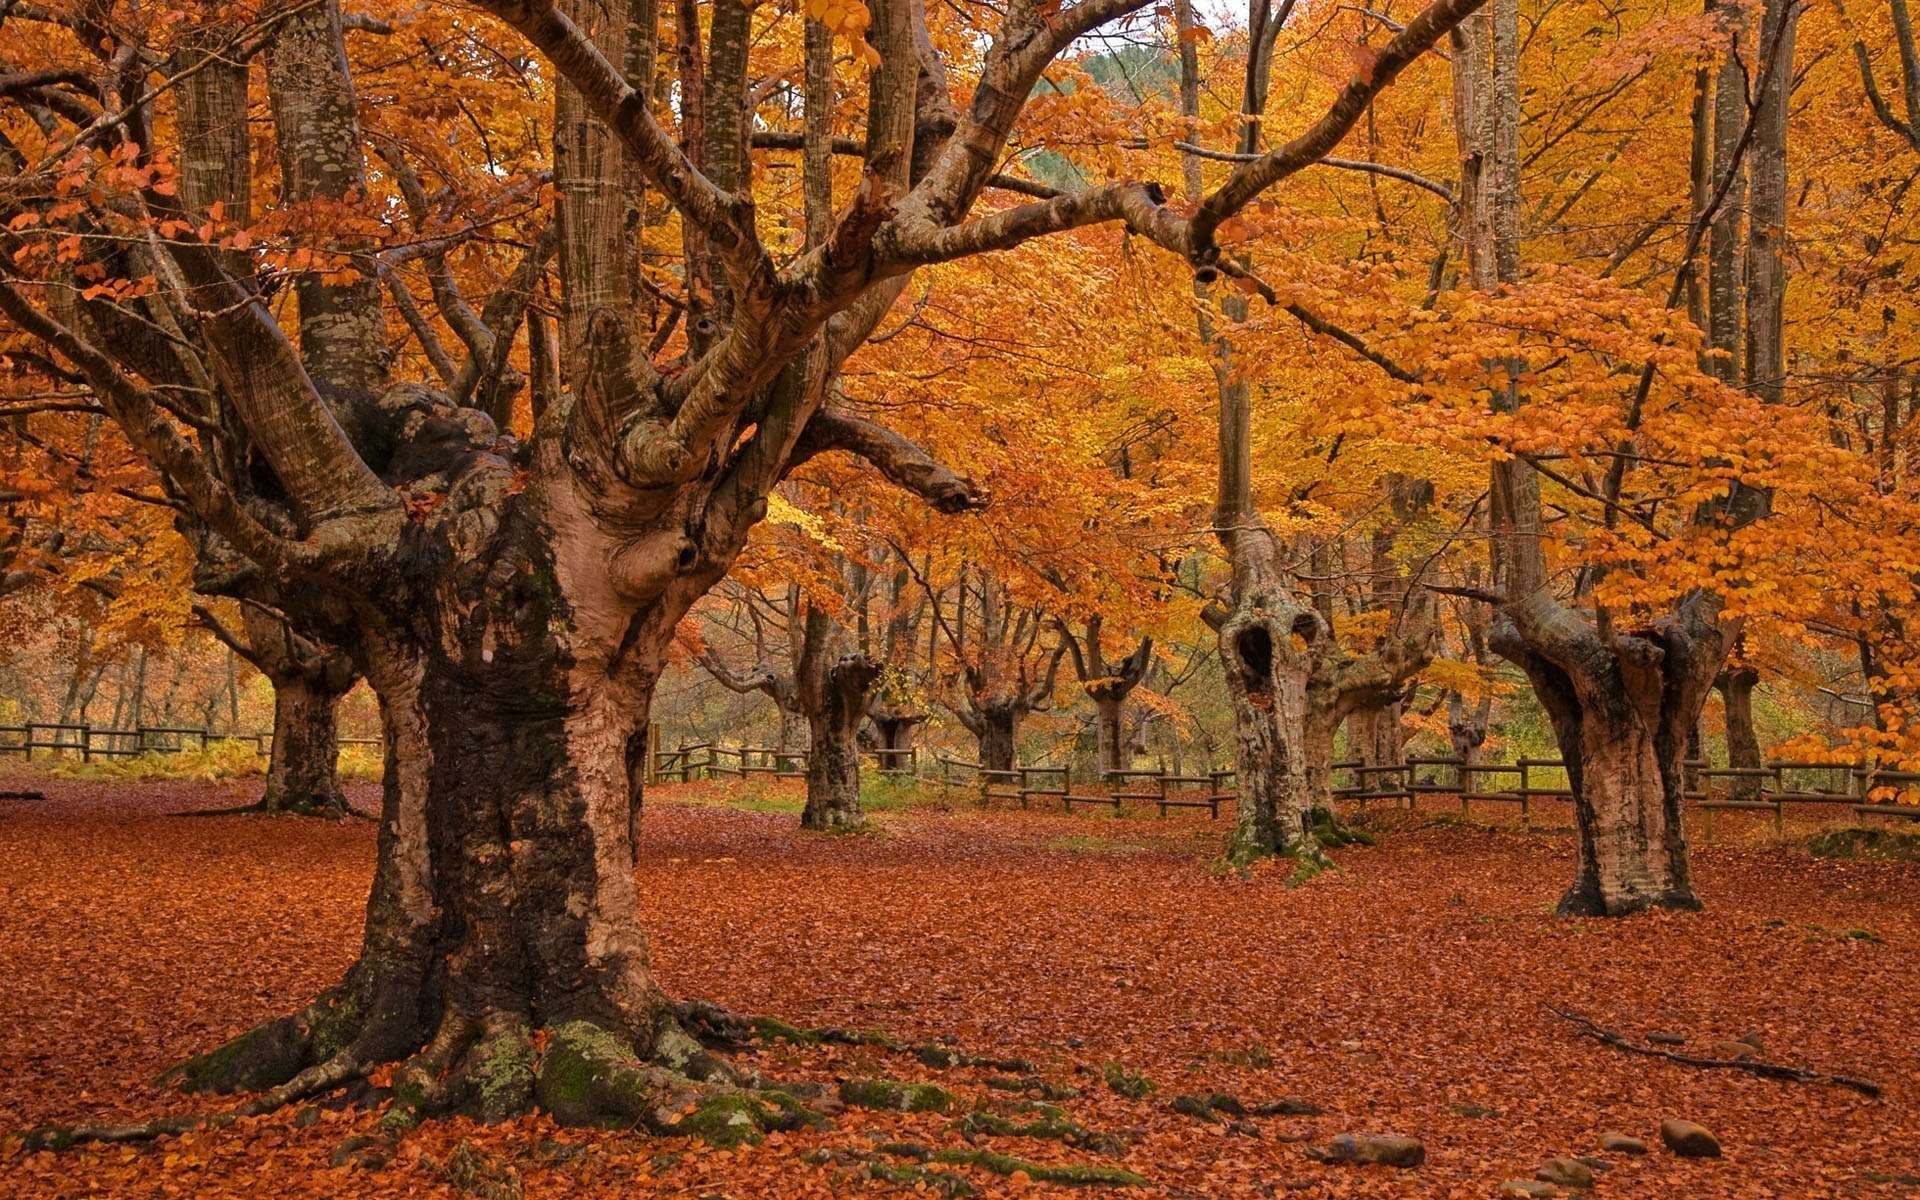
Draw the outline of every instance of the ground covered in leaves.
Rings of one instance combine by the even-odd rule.
[[[684,1139],[560,1129],[540,1118],[494,1127],[444,1121],[409,1135],[384,1167],[330,1166],[341,1143],[372,1128],[376,1113],[310,1106],[148,1146],[27,1154],[14,1133],[42,1122],[135,1118],[192,1104],[151,1082],[166,1067],[261,1019],[293,1009],[334,979],[353,954],[374,844],[370,822],[166,815],[245,802],[259,785],[44,783],[47,800],[0,803],[0,1196],[753,1197],[906,1193],[1493,1197],[1555,1156],[1596,1156],[1598,1197],[1920,1196],[1920,863],[1827,859],[1733,834],[1696,855],[1707,913],[1595,923],[1549,915],[1568,873],[1570,838],[1420,820],[1339,854],[1340,869],[1289,889],[1278,872],[1239,877],[1212,866],[1221,827],[1197,818],[1005,812],[893,803],[868,837],[802,834],[784,796],[762,790],[746,807],[719,803],[712,785],[660,789],[648,810],[642,889],[658,972],[669,991],[810,1027],[881,1031],[898,1047],[769,1039],[751,1053],[762,1071],[830,1084],[869,1102],[876,1079],[936,1085],[910,1113],[851,1106],[830,1125],[727,1151]],[[1683,1035],[1685,1051],[1712,1055],[1747,1037],[1771,1060],[1867,1077],[1885,1085],[1883,1098],[1635,1057],[1582,1037],[1547,1006],[1571,1008],[1632,1037]],[[1426,1146],[1418,1169],[1319,1163],[1307,1153],[1343,1133],[1406,1135]],[[1718,1134],[1724,1158],[1687,1161],[1660,1147],[1665,1118],[1688,1118]],[[1645,1157],[1598,1151],[1603,1130],[1650,1141]]]

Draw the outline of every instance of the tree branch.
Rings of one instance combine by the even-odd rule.
[[[790,466],[797,466],[820,453],[839,449],[865,459],[894,484],[925,499],[939,512],[950,514],[983,509],[988,505],[988,495],[972,481],[936,461],[922,448],[900,434],[871,420],[831,411],[821,411],[812,418],[793,453]]]

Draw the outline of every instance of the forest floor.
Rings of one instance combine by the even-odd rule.
[[[1147,1181],[1131,1190],[1080,1189],[1080,1195],[1491,1197],[1555,1156],[1598,1156],[1597,1197],[1920,1197],[1920,862],[1821,859],[1723,817],[1722,840],[1695,852],[1705,913],[1577,922],[1550,915],[1571,866],[1571,837],[1403,817],[1372,846],[1341,850],[1338,869],[1290,889],[1279,872],[1225,875],[1212,865],[1224,825],[1199,818],[982,811],[892,800],[871,837],[802,834],[790,795],[766,787],[729,806],[711,784],[660,788],[649,798],[641,891],[657,971],[669,991],[804,1025],[858,1028],[1037,1064],[1024,1086],[1003,1067],[930,1068],[908,1052],[864,1045],[763,1045],[752,1058],[767,1073],[810,1080],[886,1077],[938,1083],[957,1097],[950,1115],[845,1110],[830,1126],[727,1152],[690,1141],[558,1128],[540,1117],[493,1127],[440,1121],[408,1135],[389,1164],[374,1170],[329,1165],[337,1146],[376,1120],[365,1110],[298,1109],[152,1145],[25,1153],[15,1133],[41,1122],[128,1119],[196,1104],[151,1082],[166,1067],[258,1021],[294,1009],[335,979],[354,953],[375,838],[371,822],[165,815],[246,802],[259,784],[48,783],[45,801],[0,801],[0,1195],[11,1197],[792,1197],[902,1192],[872,1174],[913,1163],[877,1147],[981,1148],[1035,1162],[1117,1165]],[[1884,1097],[1667,1063],[1585,1039],[1549,1005],[1575,1010],[1627,1035],[1682,1034],[1690,1054],[1756,1035],[1767,1059],[1876,1079]],[[1306,1151],[1342,1133],[1411,1135],[1425,1144],[1426,1164],[1411,1170],[1314,1162]],[[976,1109],[1033,1122],[1044,1093],[1088,1135],[1077,1144],[1018,1135],[963,1137],[955,1117]],[[965,1183],[983,1195],[1065,1193],[1026,1170],[1005,1177],[978,1163],[929,1166],[921,1186]],[[1224,1092],[1250,1105],[1293,1097],[1325,1114],[1203,1119],[1174,1110],[1176,1097]],[[1723,1159],[1683,1160],[1660,1146],[1664,1118],[1698,1121],[1719,1136]],[[1652,1152],[1638,1157],[1598,1150],[1609,1129],[1646,1139]],[[1137,1099],[1108,1086],[1107,1063],[1153,1082]]]

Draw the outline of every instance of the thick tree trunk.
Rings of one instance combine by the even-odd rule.
[[[644,719],[674,625],[710,579],[694,577],[652,601],[621,603],[603,571],[608,549],[571,493],[543,501],[508,502],[485,551],[452,561],[443,545],[426,548],[422,562],[448,563],[415,604],[362,612],[358,661],[380,698],[387,754],[378,860],[360,957],[341,983],[305,1010],[262,1027],[178,1069],[178,1080],[196,1090],[280,1089],[266,1099],[352,1078],[383,1062],[403,1060],[394,1078],[394,1120],[455,1111],[496,1120],[540,1105],[562,1121],[687,1130],[687,1110],[708,1094],[691,1083],[725,1070],[679,1030],[651,973],[636,904],[628,750]],[[396,630],[383,624],[398,611],[416,623]]]
[[[1285,855],[1318,865],[1325,857],[1311,831],[1305,741],[1309,660],[1306,648],[1321,637],[1322,624],[1312,610],[1299,604],[1279,582],[1278,549],[1269,531],[1249,514],[1241,519],[1255,524],[1240,529],[1231,539],[1234,573],[1232,603],[1217,631],[1236,737],[1236,817],[1227,848],[1228,861],[1245,864],[1266,855]]]
[[[1346,726],[1349,733],[1349,748],[1352,755],[1367,765],[1393,765],[1403,761],[1405,752],[1405,735],[1401,702],[1396,700],[1388,705],[1360,709],[1347,717]]]
[[[866,714],[871,690],[881,673],[881,663],[864,655],[843,649],[848,639],[824,609],[809,607],[805,618],[804,645],[796,675],[797,693],[808,718],[811,739],[806,776],[806,802],[801,821],[803,829],[830,830],[859,826],[864,819],[860,804],[859,729]]]
[[[1590,625],[1538,591],[1530,599],[1503,607],[1491,631],[1493,648],[1525,670],[1552,723],[1574,794],[1578,855],[1576,878],[1558,906],[1565,915],[1620,915],[1652,908],[1698,909],[1691,883],[1681,810],[1686,739],[1724,653],[1725,634],[1718,622],[1718,602],[1699,592],[1682,601],[1677,612],[1647,628],[1605,639]]]
[[[1763,755],[1753,723],[1752,696],[1759,679],[1758,671],[1749,666],[1729,666],[1716,680],[1715,685],[1723,698],[1725,713],[1725,736],[1728,766],[1732,768],[1759,769],[1763,764]],[[1734,777],[1731,793],[1735,799],[1753,799],[1759,797],[1761,780],[1757,777]]]
[[[836,830],[859,826],[864,820],[860,802],[860,761],[858,733],[865,711],[868,690],[879,674],[879,663],[862,656],[846,655],[828,669],[821,702],[808,710],[811,739],[806,776],[806,801],[802,817],[803,829]]]
[[[912,767],[917,728],[925,719],[923,713],[900,711],[883,713],[870,709],[869,718],[878,737],[878,757],[883,770],[906,770]]]
[[[1449,739],[1453,755],[1464,764],[1473,763],[1489,732],[1491,709],[1491,698],[1484,697],[1470,704],[1460,693],[1450,693],[1448,699]]]
[[[1310,691],[1304,727],[1303,748],[1305,803],[1309,816],[1316,810],[1331,810],[1333,801],[1332,790],[1332,769],[1335,735],[1339,722],[1337,714],[1315,701]]]
[[[979,748],[979,760],[983,770],[1008,771],[1015,769],[1016,759],[1017,717],[1012,705],[992,705],[980,710],[977,734]]]
[[[348,806],[338,778],[337,708],[343,692],[323,677],[295,673],[274,678],[275,706],[272,751],[261,807],[267,811],[312,815],[341,815]]]
[[[810,732],[804,715],[797,709],[782,705],[777,705],[778,724],[776,765],[779,770],[788,770],[797,759],[793,752],[805,752],[810,744]]]

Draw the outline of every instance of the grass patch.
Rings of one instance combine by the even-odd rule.
[[[178,780],[208,782],[230,779],[264,777],[268,764],[268,757],[258,753],[251,742],[215,739],[204,747],[196,746],[178,751],[150,750],[136,756],[97,758],[90,762],[64,757],[50,765],[47,774],[59,778],[110,781]]]
[[[1101,1068],[1103,1077],[1110,1090],[1129,1099],[1142,1099],[1156,1090],[1157,1086],[1154,1081],[1143,1073],[1118,1063],[1105,1063]]]
[[[860,802],[863,810],[870,813],[880,813],[900,811],[925,802],[924,792],[920,781],[913,776],[880,772],[876,770],[862,770],[860,784]]]

